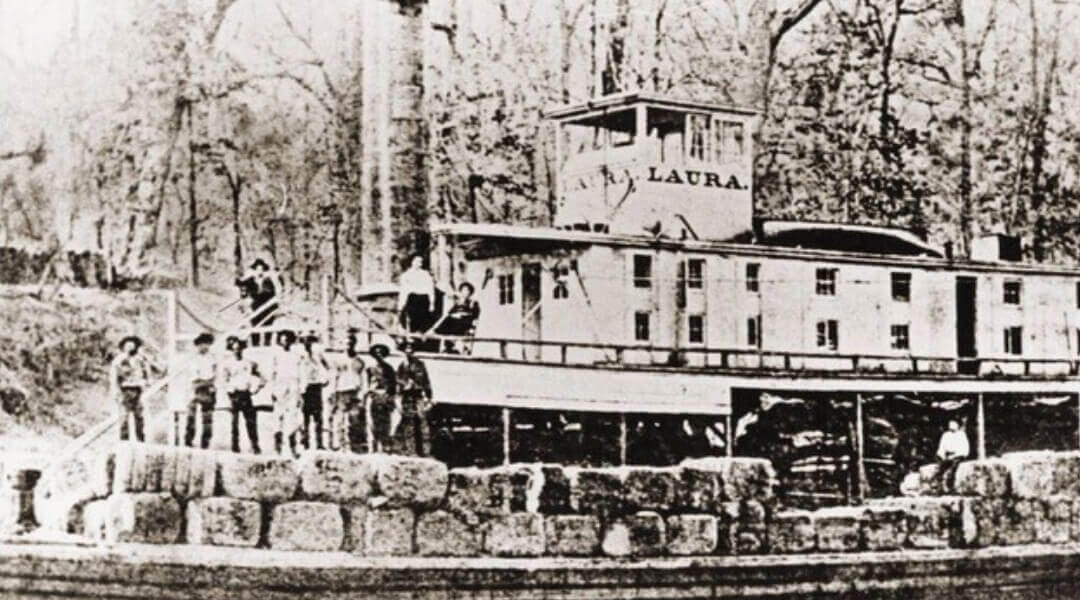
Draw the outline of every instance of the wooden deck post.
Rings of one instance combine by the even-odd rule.
[[[323,320],[323,348],[332,348],[332,343],[331,336],[333,331],[331,291],[331,281],[329,275],[323,273],[321,284],[321,288]]]
[[[627,465],[627,458],[628,436],[626,414],[621,412],[619,415],[620,434],[619,441],[620,465]]]
[[[166,309],[166,376],[170,381],[175,372],[177,352],[177,339],[178,317],[177,294],[176,290],[170,290],[165,293],[167,302]],[[169,401],[174,387],[170,385],[166,390],[166,411],[170,413],[168,432],[168,443],[172,445],[179,445],[179,425]]]
[[[861,503],[862,499],[866,497],[866,485],[864,453],[865,455],[864,433],[863,396],[857,392],[855,405],[856,413],[856,435],[857,479],[858,483],[857,487],[856,496],[857,500]]]
[[[510,442],[511,420],[511,412],[509,408],[502,408],[502,418],[503,432],[502,441],[504,464],[510,464],[511,460],[510,453]]]
[[[977,398],[977,413],[976,417],[977,423],[977,457],[980,459],[986,459],[985,420],[985,413],[984,394],[980,392]]]
[[[734,450],[733,446],[734,442],[734,434],[732,429],[733,423],[733,419],[729,409],[729,413],[725,417],[726,454],[729,458],[734,455]]]

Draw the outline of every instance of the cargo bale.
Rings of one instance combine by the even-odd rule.
[[[274,503],[284,502],[294,498],[298,489],[300,481],[299,471],[296,461],[284,457],[248,454],[224,453],[219,458],[220,477],[223,493],[228,497]]]
[[[1055,496],[1043,500],[1043,510],[1039,514],[1040,518],[1036,521],[1035,534],[1036,542],[1047,544],[1064,544],[1070,541],[1071,535],[1073,504],[1073,498],[1066,496]]]
[[[636,514],[624,517],[610,524],[606,527],[601,540],[601,550],[605,555],[615,557],[648,557],[661,555],[665,549],[666,534],[664,520],[660,515],[654,512],[641,512]]]
[[[85,536],[96,541],[105,541],[107,533],[107,524],[110,512],[110,502],[106,499],[90,501],[81,507],[81,533]]]
[[[450,469],[448,473],[448,490],[444,505],[448,511],[472,524],[476,524],[492,516],[507,512],[508,506],[502,487],[495,483],[492,470],[472,467]]]
[[[1003,518],[997,532],[995,542],[1002,545],[1023,545],[1035,543],[1037,522],[1046,518],[1042,500],[1027,498],[1023,499],[1015,499],[1007,502]]]
[[[432,507],[440,503],[446,495],[448,483],[448,470],[446,464],[434,459],[418,457],[385,455],[371,455],[375,470],[376,490],[378,494],[386,499],[385,507],[392,508],[406,507],[421,508]]]
[[[359,455],[348,453],[318,450],[305,452],[301,457],[296,467],[300,475],[300,496],[308,500],[350,504],[366,502],[372,494],[375,478],[375,469],[372,455]]]
[[[34,506],[35,516],[43,529],[57,532],[78,533],[81,529],[81,515],[83,506],[92,501],[107,497],[111,491],[115,459],[112,449],[107,451],[79,453],[71,458],[59,462],[44,471],[34,490]]]
[[[1055,452],[1055,488],[1059,495],[1076,497],[1080,495],[1080,451]]]
[[[344,551],[360,554],[365,554],[365,529],[370,509],[366,503],[358,504],[343,505],[341,508],[344,528],[344,537],[342,547]]]
[[[769,460],[758,458],[730,458],[728,468],[722,479],[724,498],[729,501],[743,500],[763,502],[770,502],[775,496],[775,488],[777,484],[776,474]]]
[[[679,504],[682,509],[692,512],[717,514],[721,509],[723,501],[723,482],[724,464],[723,459],[715,458],[685,459],[680,465],[681,479]]]
[[[561,465],[549,464],[544,464],[540,466],[542,480],[539,494],[537,511],[546,514],[566,514],[571,512],[571,482]]]
[[[626,513],[624,480],[625,470],[618,468],[574,468],[566,470],[572,481],[571,488],[571,505],[577,513],[599,516],[601,520],[609,520]]]
[[[105,539],[111,543],[173,544],[179,541],[183,516],[179,502],[170,493],[118,493],[110,496],[107,500],[108,504],[105,522]]]
[[[600,544],[600,522],[597,517],[590,515],[551,515],[545,517],[544,526],[546,549],[546,554],[557,556],[593,556],[599,552]]]
[[[496,556],[515,557],[533,557],[543,555],[546,549],[544,520],[543,516],[537,513],[513,513],[505,515],[497,516],[486,524],[484,539],[484,549],[486,553]]]
[[[874,499],[867,504],[871,507],[892,507],[903,511],[905,517],[906,547],[919,549],[938,549],[951,547],[951,541],[957,537],[959,530],[961,498],[953,496],[937,496],[935,497],[900,498]]]
[[[186,511],[187,519],[187,543],[224,546],[255,547],[259,540],[261,521],[261,505],[254,501],[222,497],[212,497],[192,500],[188,502]]]
[[[136,493],[144,491],[146,467],[146,445],[135,442],[120,442],[114,446],[114,470],[112,493]]]
[[[273,508],[268,539],[271,548],[281,550],[334,551],[342,549],[344,537],[344,522],[341,508],[336,504],[308,501],[295,501],[279,504]]]
[[[1007,453],[1001,458],[1009,473],[1011,494],[1018,498],[1043,498],[1057,494],[1057,478],[1056,474],[1057,462],[1052,452],[1028,452]]]
[[[960,535],[958,540],[962,545],[970,547],[985,547],[1001,543],[1002,530],[1007,524],[1008,501],[1002,499],[994,498],[964,497],[960,506]]]
[[[718,519],[713,515],[697,514],[671,515],[665,520],[666,542],[667,554],[679,556],[706,555],[713,554],[717,548],[719,531],[718,526]]]
[[[422,514],[417,518],[416,531],[416,546],[418,554],[424,556],[478,556],[482,550],[481,539],[478,530],[449,512],[441,510]]]
[[[630,511],[650,510],[661,512],[668,512],[674,507],[679,499],[681,482],[681,470],[677,467],[633,467],[626,470],[625,489],[626,509]]]
[[[870,551],[876,551],[895,550],[904,547],[906,539],[906,514],[902,508],[873,505],[865,507],[865,518],[862,522],[861,539],[861,548]]]
[[[371,556],[406,556],[414,553],[416,525],[416,515],[413,509],[406,507],[369,510],[364,528],[364,554]]]
[[[801,510],[786,510],[774,514],[768,524],[768,539],[770,552],[781,554],[792,554],[813,552],[816,547],[816,535],[812,515],[809,511]]]
[[[919,494],[923,496],[932,496],[941,495],[945,492],[942,487],[942,483],[939,477],[940,467],[937,463],[931,463],[920,466],[918,470],[919,480]]]
[[[1009,484],[1010,478],[1008,466],[1000,458],[964,461],[957,466],[955,474],[955,491],[956,495],[990,497],[1004,497],[1009,495]]]
[[[1071,518],[1069,532],[1070,530],[1070,542],[1080,542],[1080,499],[1073,498]]]
[[[822,552],[846,552],[859,550],[861,543],[861,533],[865,519],[865,510],[860,507],[831,507],[818,509],[813,514],[813,518],[817,541],[817,549]]]
[[[188,499],[214,496],[216,492],[217,472],[217,464],[221,453],[211,450],[184,448],[178,448],[174,459],[180,461],[186,460],[188,465],[186,486],[178,481],[173,490],[175,496]],[[178,464],[178,478],[182,475]],[[179,493],[178,489],[182,489],[183,493]]]

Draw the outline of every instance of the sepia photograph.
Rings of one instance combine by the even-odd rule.
[[[1080,0],[0,0],[0,599],[139,599],[866,599],[1063,600],[1080,598],[1080,35]]]

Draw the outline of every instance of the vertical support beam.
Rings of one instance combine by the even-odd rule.
[[[626,415],[625,413],[619,413],[620,436],[619,441],[620,465],[627,465],[628,434]]]
[[[734,456],[734,450],[733,446],[734,442],[733,421],[733,418],[730,412],[725,417],[726,452],[726,456],[730,457]]]
[[[986,459],[985,421],[985,415],[984,394],[980,392],[977,398],[977,457],[980,459]]]
[[[177,294],[175,290],[168,290],[166,294],[166,376],[170,382],[175,373],[177,352],[177,329],[178,325],[177,314]],[[178,421],[172,411],[172,405],[169,401],[174,393],[175,386],[170,383],[166,390],[167,410],[170,414],[168,432],[168,444],[179,445]]]
[[[857,475],[858,483],[857,488],[856,497],[860,502],[866,495],[865,461],[864,432],[863,397],[859,392],[856,396],[855,408],[856,410],[856,435]]]
[[[502,408],[502,416],[503,434],[502,438],[503,456],[503,464],[510,464],[511,459],[510,454],[511,411],[510,408]]]
[[[323,325],[323,340],[324,348],[331,348],[333,328],[331,298],[331,280],[330,275],[324,273],[321,282],[321,302]]]

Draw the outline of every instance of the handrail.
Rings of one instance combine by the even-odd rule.
[[[47,471],[56,465],[63,463],[98,439],[120,420],[120,414],[112,414],[73,440],[63,448],[53,460],[46,464],[42,471]],[[161,391],[177,377],[189,371],[192,366],[188,365],[159,379],[142,393],[142,397],[149,397]],[[230,328],[225,331],[234,334],[247,334],[252,327],[242,327],[245,323],[250,324],[252,318],[260,316],[276,307],[276,300],[268,303]]]

